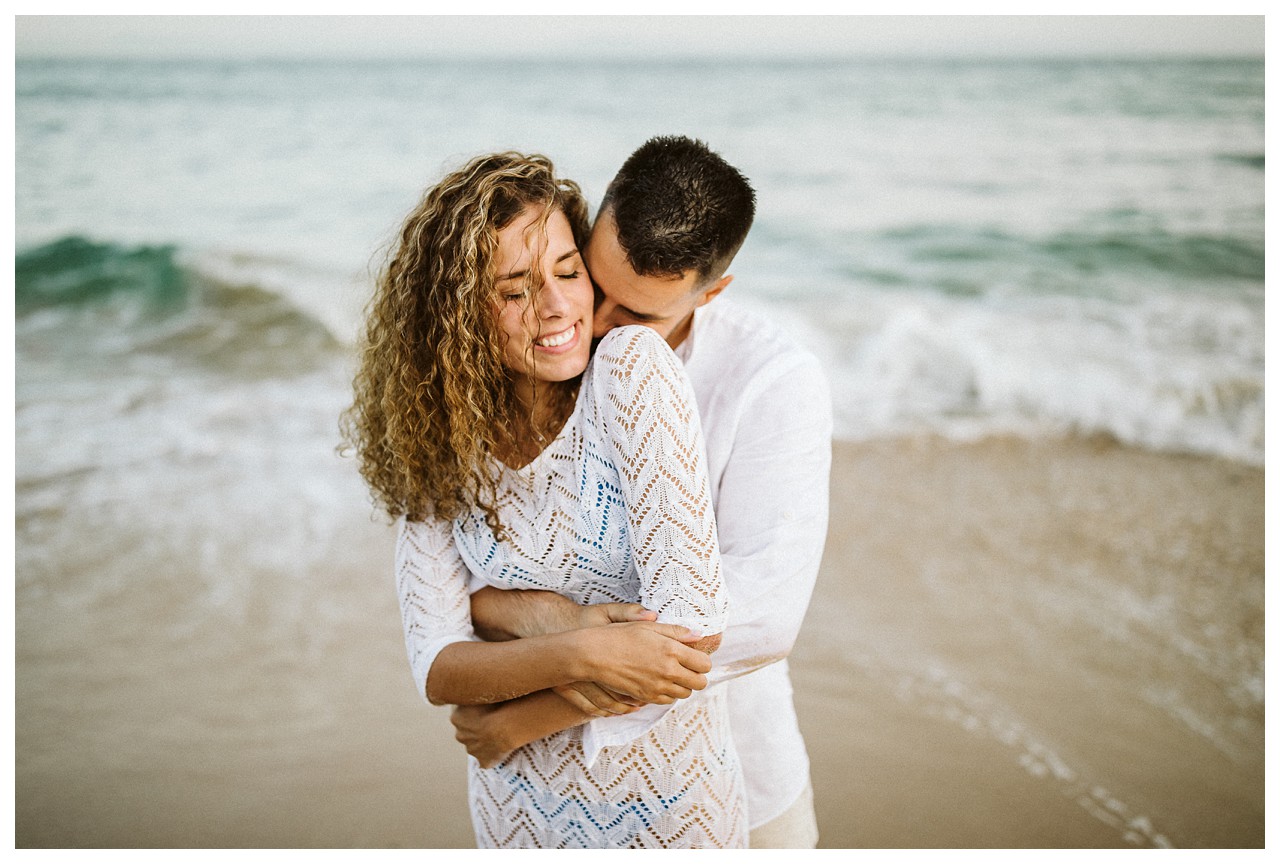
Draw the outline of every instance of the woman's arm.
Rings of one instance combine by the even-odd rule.
[[[467,569],[456,549],[449,524],[437,521],[419,522],[401,521],[396,550],[396,575],[408,656],[421,694],[434,704],[478,704],[503,700],[580,680],[598,680],[611,688],[651,702],[671,702],[704,685],[709,663],[705,655],[681,643],[692,635],[682,626],[644,621],[567,632],[503,643],[477,642],[470,619]]]
[[[700,637],[693,647],[707,655],[719,647],[726,604],[702,441],[692,390],[677,359],[657,334],[646,328],[626,328],[609,336],[597,354],[597,367],[587,385],[596,388],[593,439],[603,442],[606,456],[618,469],[634,560],[640,575],[642,602],[656,613],[712,634]],[[619,701],[634,690],[592,683],[556,687],[555,694],[545,691],[491,707],[456,709],[452,717],[459,739],[482,764],[494,764],[518,747],[599,716],[630,713],[636,706]],[[564,599],[535,592],[505,592],[484,589],[472,597],[472,607],[501,638],[525,637],[581,622],[582,609]],[[601,731],[599,743],[616,743],[612,734]],[[621,662],[626,656],[613,654],[609,662]],[[618,624],[592,629],[607,632]],[[637,614],[625,607],[620,614]]]
[[[628,541],[638,582],[640,604],[656,613],[660,622],[685,625],[700,634],[699,647],[707,652],[716,649],[728,613],[723,581],[703,443],[694,394],[683,367],[663,338],[650,328],[630,326],[614,329],[599,343],[586,381],[589,409],[584,414],[584,438],[589,457],[610,463],[617,471],[615,494],[622,500]],[[634,740],[661,719],[663,711],[655,705],[629,716],[605,718],[589,724],[583,732],[583,748],[589,763],[601,749]]]
[[[668,704],[706,686],[706,675],[712,665],[705,653],[684,643],[694,638],[688,629],[680,625],[651,622],[631,622],[497,643],[457,642],[442,648],[431,667],[426,684],[426,697],[435,704],[471,705],[507,701],[533,692],[581,681],[597,681],[612,690],[648,703]]]
[[[683,366],[660,335],[648,327],[628,326],[610,331],[598,346],[591,385],[596,388],[596,420],[618,473],[633,559],[640,578],[640,603],[658,614],[658,620],[684,624],[708,636],[718,635],[726,625],[728,601],[722,576],[717,531],[696,400]],[[719,646],[719,639],[709,639],[701,646],[707,651]]]

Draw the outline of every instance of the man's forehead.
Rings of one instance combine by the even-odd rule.
[[[588,243],[588,265],[596,285],[612,301],[628,307],[633,311],[654,314],[681,305],[694,286],[693,274],[659,275],[641,275],[633,269],[611,226],[603,229],[602,236],[596,238],[600,222],[596,219],[596,226]]]

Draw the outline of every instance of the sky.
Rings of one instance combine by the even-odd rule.
[[[1069,56],[1164,55],[1263,56],[1264,28],[1261,15],[1184,15],[1118,15],[1070,16],[803,15],[521,16],[279,16],[17,15],[14,20],[16,57],[344,57],[433,58],[501,56],[575,58],[669,56],[713,58],[719,56],[857,57],[862,56]],[[805,11],[807,4],[801,0],[787,9]],[[1229,2],[1215,7],[1218,11],[1235,9]],[[910,2],[887,7],[910,10]]]

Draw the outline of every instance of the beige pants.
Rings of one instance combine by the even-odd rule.
[[[775,818],[750,832],[749,847],[753,849],[773,848],[778,849],[816,849],[818,834],[813,803],[813,793],[811,782],[792,806]]]

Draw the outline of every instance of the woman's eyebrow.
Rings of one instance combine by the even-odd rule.
[[[526,278],[528,275],[528,269],[514,271],[504,276],[499,277],[498,281],[505,281],[520,278]],[[579,254],[579,250],[575,247],[560,255],[555,261],[554,264],[559,264],[567,259]]]

